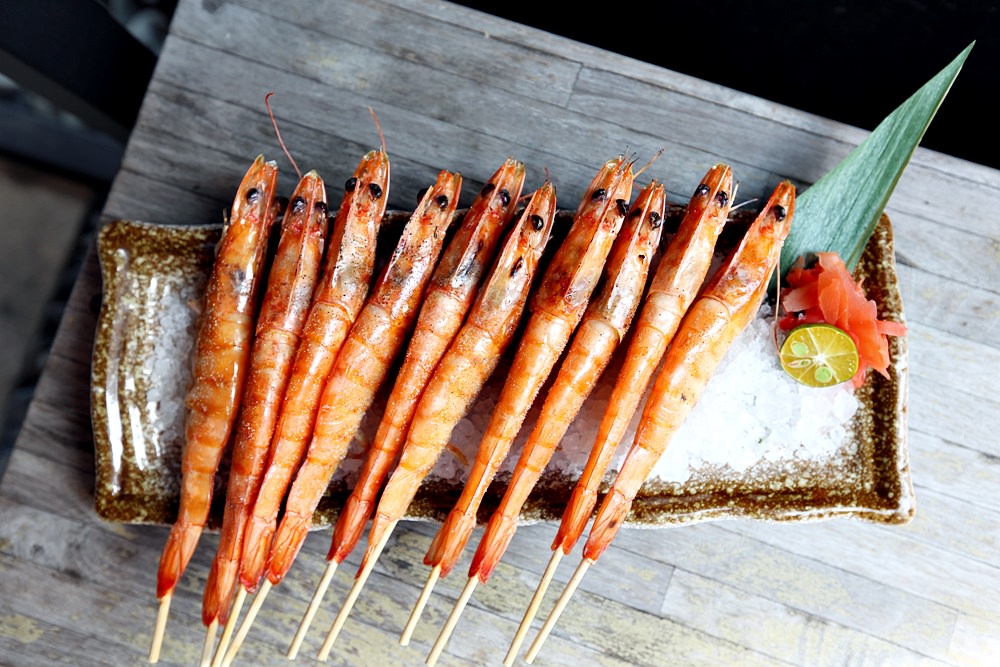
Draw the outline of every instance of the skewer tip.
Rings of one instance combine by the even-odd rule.
[[[242,622],[232,642],[227,649],[221,663],[221,667],[229,667],[233,661],[254,622],[257,615],[272,587],[270,580],[265,577],[262,582],[247,613]]]
[[[212,659],[213,651],[218,625],[217,619],[213,619],[207,627],[201,656],[200,667],[210,667]]]
[[[449,639],[459,619],[474,591],[479,580],[477,575],[472,575],[468,580],[459,598],[456,602],[445,624],[442,628],[426,660],[427,667],[434,667]]]
[[[246,589],[242,585],[238,585],[235,597],[230,607],[229,615],[223,629],[222,635],[216,648],[211,667],[221,667],[224,656],[230,644],[234,630],[236,629],[237,620],[245,600],[247,593]]]
[[[158,662],[162,646],[172,596],[172,592],[168,592],[161,598],[158,611],[148,659],[149,663],[154,664]]]
[[[511,643],[503,663],[504,667],[512,667],[529,628],[536,615],[544,596],[564,553],[561,548],[555,548],[547,566]]]
[[[296,659],[300,648],[330,584],[337,568],[337,561],[332,559],[327,562],[326,567],[314,593],[306,612],[300,622],[299,626],[287,652],[286,657],[290,660]]]
[[[553,608],[525,656],[525,662],[531,664],[541,648],[569,601],[589,567],[594,561],[584,558],[580,563],[556,604]]]
[[[421,615],[441,573],[441,565],[435,565],[432,569],[421,593],[412,611],[405,627],[400,637],[399,644],[407,647]]]

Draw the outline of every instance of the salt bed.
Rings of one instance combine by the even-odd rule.
[[[738,336],[681,429],[676,434],[650,476],[669,483],[683,483],[699,471],[711,470],[714,476],[745,477],[782,463],[826,460],[836,456],[851,455],[843,449],[852,446],[847,427],[859,406],[849,382],[826,388],[808,388],[789,377],[781,367],[776,354],[770,306],[764,305],[749,326]],[[574,421],[548,464],[574,478],[579,477],[594,440],[597,425],[612,390],[612,381],[604,377]],[[449,448],[443,452],[429,477],[464,482],[497,396],[488,386],[472,411],[454,430]],[[536,400],[509,455],[497,473],[499,479],[510,475],[542,403],[546,386]],[[611,473],[618,470],[639,423],[639,408],[611,463]],[[356,467],[345,460],[348,469]],[[605,375],[618,369],[610,367]]]

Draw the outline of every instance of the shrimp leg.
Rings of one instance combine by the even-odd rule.
[[[492,515],[469,569],[468,594],[464,593],[460,600],[468,600],[477,582],[486,582],[516,531],[520,510],[569,426],[594,388],[629,327],[644,291],[649,267],[660,240],[666,203],[664,185],[654,180],[640,192],[609,255],[603,288],[589,306],[575,334],[554,382],[545,399],[539,416],[524,446],[510,482],[497,510]],[[456,603],[432,650],[429,662],[433,662],[443,649],[465,605]]]
[[[509,157],[494,174],[471,204],[454,236],[445,250],[428,286],[415,327],[402,364],[357,483],[340,514],[334,530],[326,569],[289,648],[287,658],[294,659],[337,567],[352,550],[362,533],[371,512],[375,496],[404,439],[418,399],[435,367],[464,320],[483,276],[490,264],[503,231],[513,215],[523,186],[526,168],[521,162]]]
[[[459,558],[476,524],[477,510],[496,472],[510,448],[537,393],[553,368],[582,317],[627,213],[633,184],[632,162],[623,155],[604,164],[595,176],[583,198],[567,236],[553,258],[532,301],[531,314],[507,378],[480,444],[467,481],[458,500],[433,540],[423,561],[432,568],[425,589],[403,632],[402,641],[406,644],[422,611],[422,607],[438,577],[449,573]]]
[[[462,181],[461,174],[441,170],[434,186],[427,190],[404,229],[394,253],[353,325],[338,355],[320,398],[312,438],[288,493],[282,518],[275,534],[267,560],[267,579],[258,592],[253,605],[241,624],[237,637],[224,656],[222,665],[231,663],[271,587],[280,582],[291,566],[304,541],[312,522],[312,515],[328,485],[330,478],[346,454],[348,447],[416,318],[420,301],[440,255],[447,229],[453,220]]]
[[[239,555],[239,586],[216,653],[216,664],[224,654],[246,595],[255,591],[263,572],[278,512],[292,475],[297,467],[311,435],[319,396],[334,360],[366,297],[374,268],[377,235],[385,212],[390,178],[389,159],[384,149],[368,151],[361,159],[353,174],[346,182],[344,195],[328,235],[322,276],[313,296],[281,405],[281,409],[269,447],[268,459],[256,494],[247,509]]]
[[[545,572],[508,651],[507,661],[513,660],[559,562],[562,556],[569,553],[584,530],[596,506],[598,490],[610,462],[684,314],[702,286],[710,266],[717,240],[726,222],[734,196],[734,186],[731,167],[718,163],[708,170],[692,196],[675,235],[667,246],[651,281],[620,370],[583,472],[572,492],[552,547],[553,553]]]
[[[207,629],[206,646],[211,646],[218,622],[225,622],[235,584],[245,518],[256,495],[292,362],[320,269],[327,222],[326,194],[323,181],[314,170],[301,179],[291,198],[282,222],[282,231],[260,312],[237,427],[219,545],[208,576],[203,597],[202,620]]]
[[[485,283],[480,290],[465,322],[439,363],[418,402],[406,440],[400,453],[399,462],[385,486],[374,514],[366,551],[354,583],[320,650],[319,659],[324,661],[397,522],[402,518],[420,486],[447,444],[454,428],[465,415],[511,341],[519,324],[533,279],[549,237],[556,209],[555,186],[547,181],[533,195],[505,241]]]
[[[637,493],[700,396],[735,338],[755,316],[765,297],[794,213],[795,188],[786,181],[779,184],[737,248],[713,277],[684,317],[668,352],[645,405],[633,443],[611,488],[603,500],[584,548],[582,561],[530,648],[525,661],[532,662],[585,572],[603,553],[626,518]]]
[[[179,513],[162,552],[157,575],[157,596],[161,602],[149,657],[151,664],[158,661],[172,592],[194,552],[210,510],[214,478],[237,415],[253,337],[256,300],[270,230],[277,214],[276,197],[277,166],[258,155],[244,176],[233,203],[230,221],[225,227],[206,288],[202,320],[196,342],[192,384],[186,399],[187,414],[181,467],[182,473]]]

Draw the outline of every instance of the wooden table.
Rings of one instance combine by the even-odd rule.
[[[512,154],[528,163],[530,188],[550,172],[566,205],[574,207],[598,164],[627,149],[644,158],[666,149],[649,174],[665,180],[673,201],[684,202],[710,163],[729,161],[740,182],[739,199],[763,196],[783,176],[807,187],[864,139],[866,132],[438,0],[322,1],[289,8],[266,0],[181,1],[102,219],[124,218],[169,223],[216,223],[249,159],[263,151],[282,165],[282,191],[291,192],[295,174],[279,151],[262,101],[270,90],[284,139],[299,165],[318,168],[336,194],[361,154],[379,141],[368,107],[377,112],[394,166],[389,206],[406,209],[442,167],[464,173],[466,202],[504,157]],[[901,527],[850,520],[786,524],[722,520],[663,530],[625,529],[578,593],[536,662],[545,665],[826,665],[859,664],[986,665],[1000,653],[1000,510],[1000,404],[995,397],[1000,356],[1000,172],[922,149],[916,152],[889,204],[909,333],[909,447],[918,508],[915,520]],[[88,399],[90,356],[102,284],[92,252],[76,286],[0,490],[0,664],[144,665],[155,611],[154,573],[167,528],[108,524],[94,513],[94,463]],[[419,562],[437,526],[406,522],[397,532],[330,657],[332,665],[421,664],[465,577],[442,579],[409,648],[396,640],[427,573]],[[489,586],[480,586],[439,664],[499,664],[548,555],[553,525],[523,527]],[[285,650],[323,564],[329,536],[312,533],[292,573],[271,595],[241,654],[243,664],[286,665]],[[218,535],[206,535],[174,600],[161,664],[196,664],[202,640],[201,591]],[[339,576],[315,625],[327,628],[349,583]],[[320,638],[309,637],[299,660],[310,662]]]

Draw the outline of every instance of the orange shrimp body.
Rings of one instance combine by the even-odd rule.
[[[425,564],[438,568],[445,576],[457,561],[476,524],[477,509],[497,470],[510,448],[536,395],[560,356],[583,315],[628,210],[633,182],[632,163],[620,156],[605,163],[593,180],[575,216],[572,227],[553,258],[531,303],[531,315],[521,339],[508,376],[481,442],[467,481],[457,502],[434,538],[424,559]]]
[[[283,517],[275,534],[270,555],[267,575],[271,584],[277,584],[288,571],[308,532],[314,511],[327,487],[332,474],[343,459],[364,415],[413,325],[425,290],[442,250],[447,229],[453,220],[462,183],[461,174],[442,170],[432,188],[428,189],[403,231],[399,242],[379,281],[355,322],[337,358],[321,397],[312,440],[289,492]]]
[[[473,559],[468,575],[485,583],[506,549],[516,530],[519,512],[567,429],[592,391],[629,327],[643,294],[650,264],[660,239],[666,202],[664,184],[654,181],[641,191],[631,209],[607,262],[605,283],[598,296],[590,303],[543,405],[539,417],[526,442],[510,482],[498,508],[492,516]]]
[[[624,462],[609,492],[605,495],[584,548],[581,562],[536,637],[525,657],[526,662],[532,662],[588,569],[607,548],[627,516],[636,495],[677,431],[697,401],[734,339],[756,315],[766,294],[771,276],[778,263],[781,247],[788,233],[794,210],[795,188],[786,180],[778,186],[736,249],[710,280],[684,316],[666,354],[642,413],[639,428]]]
[[[351,178],[346,181],[345,193],[329,234],[324,268],[306,319],[270,447],[270,456],[245,526],[240,565],[240,582],[246,591],[255,591],[263,573],[278,513],[292,476],[297,468],[311,436],[320,394],[338,352],[367,295],[374,267],[377,236],[385,213],[390,177],[389,161],[385,151],[373,150],[364,155]]]
[[[419,400],[397,466],[386,484],[374,514],[367,547],[354,583],[320,650],[319,659],[324,661],[397,522],[402,518],[421,484],[448,443],[454,428],[468,411],[514,336],[519,324],[532,283],[550,235],[556,209],[555,186],[547,180],[532,196],[507,238],[463,325],[439,363]]]
[[[218,549],[207,579],[203,600],[203,623],[207,626],[217,620],[226,620],[236,581],[245,521],[257,492],[293,359],[321,266],[328,211],[324,182],[314,170],[301,179],[289,202],[282,224],[282,231],[259,315],[251,360],[240,411],[226,496],[226,503]]]
[[[595,562],[608,546],[627,515],[633,500],[675,433],[692,409],[734,339],[756,315],[766,294],[771,276],[778,262],[782,244],[789,230],[794,211],[795,190],[789,181],[779,184],[735,251],[713,277],[685,316],[665,359],[643,411],[639,427],[629,452],[609,492],[604,498],[583,551],[584,559]]]
[[[684,314],[702,286],[710,266],[717,240],[727,220],[733,197],[733,178],[730,166],[719,164],[711,168],[693,194],[676,234],[667,246],[651,281],[625,357],[582,474],[572,492],[552,547],[568,554],[579,539],[596,505],[598,490],[613,455],[631,421],[640,401]]]
[[[356,485],[338,517],[327,559],[339,563],[352,551],[363,531],[373,508],[375,497],[404,440],[418,400],[433,371],[461,326],[475,296],[484,274],[491,263],[504,228],[513,216],[525,179],[525,164],[509,157],[494,174],[472,203],[454,237],[449,243],[431,280],[405,357]]]
[[[258,156],[245,174],[233,203],[231,217],[220,240],[214,265],[206,289],[202,319],[196,342],[192,385],[186,398],[187,416],[181,468],[182,474],[179,512],[162,553],[157,578],[157,598],[162,598],[172,592],[192,555],[207,519],[212,501],[214,478],[237,415],[253,339],[256,298],[270,230],[277,213],[275,199],[277,165]]]

